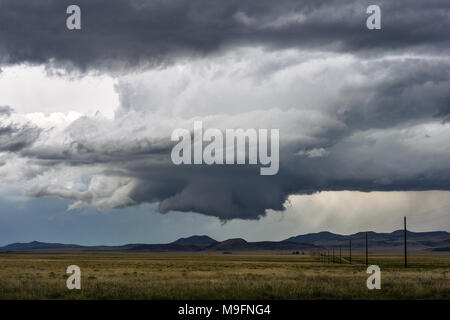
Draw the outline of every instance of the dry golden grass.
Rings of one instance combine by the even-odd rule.
[[[450,299],[450,255],[418,255],[409,257],[410,267],[406,270],[402,268],[402,257],[395,255],[379,255],[370,257],[370,263],[380,265],[382,273],[382,290],[368,290],[366,286],[367,277],[361,256],[354,257],[355,264],[322,264],[316,256],[304,255],[236,255],[190,254],[98,254],[89,254],[58,255],[52,254],[6,254],[0,255],[0,299]],[[66,267],[73,264],[78,265],[82,272],[82,290],[67,290],[66,285]]]

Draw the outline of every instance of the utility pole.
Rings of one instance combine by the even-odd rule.
[[[365,241],[366,249],[366,258],[365,263],[366,261],[366,267],[368,264],[368,234],[366,231],[365,236],[366,243]]]
[[[349,263],[352,264],[352,241],[350,238],[349,243]]]
[[[332,253],[332,263],[336,262],[335,261],[335,251],[333,246]]]
[[[339,264],[343,263],[342,262],[341,253],[341,245],[339,248]]]
[[[406,220],[406,216],[404,216],[404,267],[407,268],[407,231]]]

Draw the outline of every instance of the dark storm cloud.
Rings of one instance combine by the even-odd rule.
[[[84,191],[54,189],[44,186],[32,190],[27,194],[34,196],[52,195],[81,202],[85,205],[100,208],[119,208],[144,203],[158,203],[160,212],[178,211],[203,213],[225,220],[236,218],[254,219],[264,215],[267,209],[282,210],[290,194],[307,194],[328,190],[388,191],[393,190],[450,190],[450,134],[445,123],[450,99],[450,65],[448,59],[405,59],[354,60],[355,73],[363,80],[343,87],[337,98],[325,106],[317,107],[323,113],[322,117],[308,119],[310,126],[303,128],[305,121],[301,121],[302,116],[308,117],[308,110],[297,112],[290,109],[286,111],[260,110],[251,118],[270,117],[270,126],[280,128],[280,172],[275,176],[259,176],[259,166],[214,166],[198,165],[176,166],[171,163],[170,154],[173,144],[169,139],[152,138],[151,126],[160,124],[151,122],[158,110],[141,108],[137,99],[142,99],[147,106],[147,98],[136,94],[133,87],[127,87],[123,114],[111,121],[95,117],[82,117],[72,123],[65,131],[65,144],[37,144],[20,152],[30,163],[44,168],[63,167],[73,168],[101,166],[97,174],[112,180],[97,184]],[[413,126],[437,122],[439,131],[435,135],[422,128],[416,133]],[[127,112],[137,112],[137,117],[127,118]],[[241,113],[228,116],[237,121]],[[122,193],[116,194],[123,187],[126,191],[126,196]],[[115,186],[109,192],[104,189],[111,185]],[[338,120],[339,125],[332,123],[329,119]],[[293,139],[284,139],[289,134],[294,135]],[[307,140],[299,138],[311,134]],[[211,95],[205,88],[202,93]],[[342,79],[350,77],[343,73]],[[290,83],[286,83],[287,88],[292,88]],[[251,105],[253,100],[246,98]],[[130,134],[122,132],[125,128]],[[214,116],[214,109],[209,116]]]
[[[351,73],[320,60],[326,66],[310,76],[311,83],[325,92],[338,86],[340,91],[324,100],[307,97],[310,84],[287,76],[276,85],[288,88],[274,93],[269,102],[251,95],[227,100],[234,92],[201,85],[196,93],[189,92],[181,103],[175,98],[164,104],[164,83],[149,93],[146,87],[117,86],[121,104],[113,121],[86,116],[72,122],[54,143],[52,134],[31,126],[0,125],[0,151],[14,152],[28,160],[26,164],[48,171],[89,169],[86,174],[93,178],[82,191],[37,183],[27,195],[38,197],[50,195],[75,201],[74,207],[91,206],[105,210],[158,201],[160,211],[193,211],[226,220],[235,218],[254,219],[264,215],[267,209],[282,210],[290,194],[307,194],[324,190],[450,190],[450,134],[446,126],[450,115],[450,64],[446,55],[450,47],[450,4],[449,0],[413,1],[386,1],[204,0],[125,1],[121,0],[78,1],[54,0],[36,1],[0,0],[0,63],[5,65],[22,63],[41,64],[85,71],[96,70],[111,72],[161,66],[179,59],[199,57],[245,46],[262,46],[270,50],[298,48],[297,53],[315,51],[352,53]],[[259,166],[174,166],[170,160],[171,140],[152,137],[152,126],[160,129],[187,119],[218,116],[230,123],[247,116],[249,128],[261,119],[270,119],[266,127],[281,128],[280,172],[275,176],[259,176]],[[254,77],[255,89],[279,70],[289,71],[299,63],[296,57],[255,69],[249,68],[253,75],[228,76],[236,87],[243,77]],[[82,31],[70,31],[65,28],[66,9],[69,4],[79,4],[82,10]],[[382,30],[370,31],[365,27],[368,4],[379,4],[382,9]],[[211,107],[196,108],[197,95],[201,95]],[[12,115],[11,108],[0,106],[0,117]],[[184,95],[171,87],[168,91],[170,96]],[[428,133],[425,124],[441,124]],[[50,181],[66,181],[64,173]],[[390,59],[391,54],[405,54],[404,58]],[[254,58],[245,56],[242,69]],[[229,100],[238,107],[226,109]],[[320,90],[312,90],[312,95],[321,94]],[[183,105],[188,105],[193,110],[185,111]],[[188,79],[181,87],[191,85]]]
[[[343,90],[343,98],[335,103],[342,105],[343,112],[336,116],[343,121],[352,129],[389,128],[400,124],[429,121],[435,118],[444,121],[450,116],[450,64],[448,60],[403,59],[403,61],[393,60],[383,60],[373,63],[365,63],[361,73],[370,78],[380,72],[386,74],[373,82],[369,81]]]
[[[0,121],[0,152],[18,152],[27,147],[31,146],[36,140],[39,136],[41,129],[31,125],[20,125],[14,124],[2,125]]]
[[[450,3],[445,0],[361,1],[349,0],[333,1],[311,0],[304,1],[290,0],[164,0],[154,1],[134,0],[130,1],[114,0],[80,0],[76,1],[60,0],[32,1],[24,0],[0,0],[0,59],[3,64],[31,63],[36,64],[48,64],[84,70],[92,68],[109,71],[136,67],[161,65],[181,56],[204,55],[229,47],[251,45],[261,45],[270,48],[289,48],[318,49],[367,54],[383,53],[387,51],[412,51],[440,53],[450,48],[450,20],[449,16]],[[78,4],[82,10],[82,31],[70,31],[65,28],[66,9],[69,4]],[[365,25],[367,17],[366,9],[369,4],[379,4],[382,9],[382,31],[368,31]]]
[[[158,210],[163,213],[171,211],[194,212],[217,217],[224,221],[237,218],[244,219],[256,219],[264,215],[267,209],[282,210],[290,194],[309,194],[320,191],[343,190],[373,191],[426,190],[450,190],[450,160],[448,156],[435,155],[431,166],[420,166],[421,156],[403,147],[382,139],[370,142],[367,138],[362,137],[360,141],[355,142],[353,138],[343,140],[332,147],[330,155],[318,158],[298,157],[292,156],[293,148],[281,150],[282,155],[280,172],[274,176],[259,176],[259,166],[208,166],[204,165],[176,166],[171,164],[169,156],[158,158],[136,159],[125,154],[122,163],[108,163],[101,173],[102,176],[115,179],[133,179],[133,183],[125,203],[108,193],[108,202],[107,209],[124,207],[144,203],[158,203]],[[51,195],[84,202],[85,205],[103,209],[106,203],[96,200],[98,194],[106,191],[93,188],[84,192],[61,190],[52,190],[44,188],[32,190],[28,195],[35,196]],[[377,144],[383,145],[379,150]]]
[[[266,177],[260,177],[258,167],[216,166],[184,166],[177,167],[170,165],[166,168],[150,168],[142,175],[138,177],[139,182],[130,196],[137,202],[159,202],[158,208],[160,212],[165,213],[173,210],[187,212],[197,212],[218,217],[223,220],[238,218],[245,219],[254,219],[265,214],[265,209],[282,210],[287,195],[283,190],[283,185],[288,182],[282,176]],[[128,171],[133,175],[137,171]]]

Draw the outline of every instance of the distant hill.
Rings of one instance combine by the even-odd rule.
[[[248,248],[248,243],[246,240],[239,238],[235,238],[237,239],[229,239],[218,243],[214,245],[209,247],[208,250],[217,251],[227,251],[245,248]]]
[[[347,248],[349,245],[349,240],[352,240],[352,248],[356,250],[365,248],[365,236],[366,232],[361,232],[349,235],[342,235],[329,232],[321,232],[317,233],[313,233],[291,237],[284,242],[308,243],[321,247],[333,248],[340,247]],[[409,249],[416,252],[423,251],[443,251],[438,249],[450,246],[450,233],[444,231],[424,232],[415,232],[407,231],[407,240]],[[391,233],[378,233],[371,231],[366,233],[368,236],[369,250],[373,252],[399,252],[403,250],[404,240],[404,230],[397,230]]]
[[[341,241],[347,238],[346,237],[346,236],[341,235],[332,233],[331,232],[323,231],[324,232],[314,233],[310,233],[308,234],[291,237],[283,241],[289,242],[302,243],[311,243],[327,241]]]
[[[209,245],[212,245],[218,242],[208,236],[204,235],[198,236],[200,235],[195,235],[185,238],[181,238],[173,242],[173,244],[186,245],[211,246]]]
[[[324,250],[341,247],[344,251],[348,248],[349,240],[352,240],[352,248],[353,252],[363,251],[365,247],[365,231],[349,235],[342,235],[324,231],[324,232],[305,234],[292,237],[282,241],[269,241],[249,242],[241,238],[231,239],[219,242],[206,235],[197,235],[179,239],[173,242],[165,244],[152,244],[138,243],[119,246],[83,246],[74,244],[46,243],[35,241],[27,243],[13,243],[0,248],[0,253],[68,253],[111,252],[128,252],[132,253],[147,252],[190,252],[221,253],[266,252],[277,253],[308,252]],[[407,236],[409,253],[445,253],[450,251],[450,233],[444,231],[426,232],[414,232],[408,231]],[[398,253],[403,251],[403,230],[397,230],[391,233],[384,233],[368,232],[369,252],[374,253]]]
[[[442,252],[450,252],[450,247],[443,247],[439,248],[435,248],[431,251]]]
[[[50,243],[46,243],[35,241],[27,243],[15,243],[2,247],[0,247],[0,250],[5,250],[9,251],[9,250],[13,251],[18,250],[36,250],[51,249],[72,248],[78,248],[82,247],[82,246],[70,244]]]

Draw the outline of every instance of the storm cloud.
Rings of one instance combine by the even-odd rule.
[[[73,2],[52,0],[36,2],[0,0],[0,63],[4,66],[24,64],[60,68],[64,71],[99,72],[114,76],[119,105],[109,119],[100,113],[74,115],[21,114],[8,107],[0,107],[0,152],[8,155],[1,162],[0,175],[4,181],[19,181],[30,197],[53,196],[73,201],[68,209],[88,207],[104,210],[117,209],[147,203],[157,203],[160,212],[180,211],[200,213],[222,219],[257,219],[270,210],[284,210],[289,204],[289,195],[341,190],[373,191],[450,190],[450,106],[449,1],[378,1],[382,11],[382,31],[365,28],[367,1],[249,1],[196,0],[192,1],[77,1],[82,10],[82,31],[70,31],[65,28],[66,7]],[[194,121],[203,121],[205,128],[266,128],[280,129],[280,170],[276,176],[259,176],[259,166],[186,165],[176,166],[170,160],[172,130],[179,128],[192,130]],[[61,110],[65,111],[65,97],[61,97]]]
[[[388,53],[416,52],[440,54],[450,48],[448,32],[450,28],[449,2],[445,0],[418,1],[414,0],[390,1],[381,0],[376,2],[382,9],[382,31],[371,31],[366,28],[367,8],[373,1],[341,0],[337,1],[313,0],[283,0],[279,1],[263,0],[192,0],[147,1],[141,0],[124,1],[118,0],[79,0],[75,2],[66,0],[27,1],[23,0],[0,0],[0,62],[4,65],[23,63],[40,64],[84,71],[93,69],[108,72],[126,71],[167,65],[182,57],[201,57],[244,46],[261,46],[271,50],[291,48],[326,51],[345,52],[362,55],[378,55]],[[66,28],[66,8],[72,4],[80,5],[82,12],[82,30],[72,31]]]
[[[284,210],[289,195],[335,190],[383,191],[450,189],[450,130],[445,120],[448,116],[450,60],[446,59],[409,58],[361,60],[353,57],[331,56],[314,56],[293,61],[291,51],[269,55],[263,51],[245,50],[238,53],[245,66],[236,63],[234,52],[208,60],[207,67],[201,62],[191,63],[187,62],[122,78],[116,86],[122,101],[113,120],[99,115],[81,117],[55,133],[51,130],[43,131],[37,143],[19,152],[20,156],[28,159],[28,163],[48,170],[28,191],[29,196],[54,196],[74,200],[71,209],[86,206],[106,210],[146,203],[158,203],[159,212],[180,211],[197,212],[227,220],[236,218],[253,219],[263,216],[268,209]],[[174,144],[168,139],[175,128],[192,129],[194,119],[203,120],[205,128],[280,128],[280,172],[274,176],[259,176],[259,166],[184,165],[176,166],[171,163],[170,152]],[[57,183],[67,170],[80,170],[79,186],[70,188]],[[266,66],[272,61],[282,62],[289,61],[284,68],[268,73]],[[229,88],[234,88],[235,95],[229,95]],[[81,180],[83,175],[91,176],[89,180]],[[330,88],[325,95],[322,88]]]
[[[41,130],[33,125],[25,125],[23,126],[11,124],[2,126],[0,121],[0,152],[17,152],[33,144],[39,136]]]

